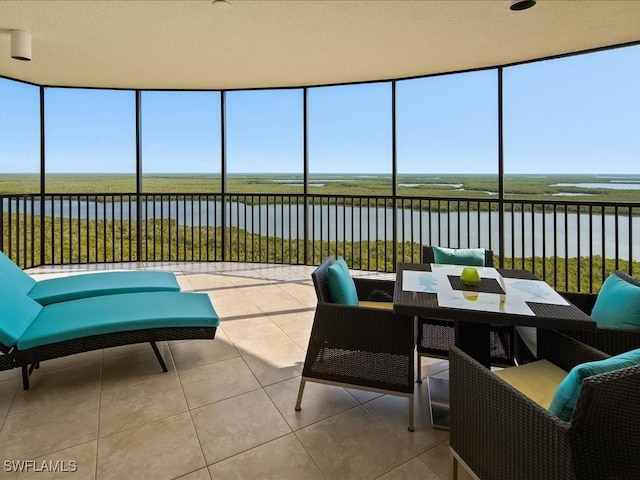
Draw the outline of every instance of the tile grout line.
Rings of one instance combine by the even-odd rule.
[[[22,381],[19,379],[17,379],[17,384],[11,401],[6,413],[3,418],[2,422],[0,425],[0,432],[2,432],[7,420],[14,405],[19,391],[22,386]],[[10,378],[7,382],[11,381],[11,379]]]
[[[184,391],[184,386],[181,378],[178,372],[177,366],[173,357],[173,353],[171,350],[171,344],[167,342],[167,346],[170,353],[171,357],[182,393],[183,398],[185,402],[191,423],[200,451],[200,454],[204,464],[203,468],[207,470],[207,474],[210,479],[210,474],[208,470],[208,467],[205,455],[203,450],[202,445],[192,414],[192,410],[196,410],[190,408],[186,395]],[[192,471],[174,478],[179,478],[182,476],[187,475],[201,469],[199,468]]]
[[[98,404],[97,427],[97,433],[95,455],[94,479],[98,480],[99,455],[100,437],[100,425],[101,407],[103,388],[103,381],[104,359],[104,349],[102,349],[101,354],[100,368],[99,377],[99,391]]]

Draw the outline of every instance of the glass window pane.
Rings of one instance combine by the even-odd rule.
[[[196,193],[219,192],[221,164],[220,155],[220,92],[143,92],[141,105],[142,125],[142,181],[143,191],[147,193],[165,193],[169,192]]]
[[[314,88],[308,90],[308,123],[310,178],[310,193],[371,195],[382,194],[387,195],[391,193],[392,151],[392,137],[391,82]]]
[[[490,70],[462,74],[448,75],[401,81],[397,83],[397,137],[398,195],[405,195],[487,198],[493,198],[497,195],[498,139],[497,70]]]
[[[0,78],[0,133],[0,193],[38,193],[40,188],[40,120],[39,87],[34,86],[15,81]]]
[[[245,91],[228,92],[226,99],[228,192],[269,193],[301,193],[303,189],[303,92],[298,89],[282,89],[280,90]]]
[[[45,188],[48,193],[106,193],[135,192],[136,149],[135,144],[135,96],[133,91],[125,91],[64,88],[47,88],[45,92]]]
[[[554,183],[613,183],[608,178],[580,180],[576,175],[610,174],[628,176],[640,185],[640,137],[638,80],[640,76],[640,46],[634,46],[511,67],[504,70],[504,136],[505,170],[508,175],[506,185],[507,192],[548,197],[557,190],[548,188]],[[591,199],[623,198],[623,190],[606,192],[601,189],[566,185],[566,193],[592,193]],[[640,190],[625,190],[624,199],[629,200],[640,200]],[[541,175],[562,174],[569,178],[532,178],[531,174]],[[516,175],[530,175],[524,178]]]

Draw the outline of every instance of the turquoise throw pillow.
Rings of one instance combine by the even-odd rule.
[[[433,250],[435,263],[440,264],[464,265],[471,266],[485,266],[485,249],[454,249],[438,247],[433,246]]]
[[[349,272],[348,266],[341,256],[334,264],[328,267],[327,275],[328,287],[332,302],[339,304],[354,306],[358,306],[358,298],[355,284]]]
[[[562,420],[566,421],[570,421],[579,396],[583,380],[588,377],[617,370],[631,366],[640,365],[640,349],[636,349],[604,360],[589,362],[578,365],[571,370],[565,379],[561,382],[556,391],[548,411]]]
[[[640,328],[640,287],[632,284],[614,274],[607,277],[601,288],[592,311],[591,316],[596,322],[598,327],[605,328],[636,329]]]

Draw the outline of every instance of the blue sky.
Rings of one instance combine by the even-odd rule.
[[[506,173],[640,173],[640,92],[640,46],[509,67],[504,70],[504,152]],[[397,81],[397,148],[399,173],[496,173],[498,150],[497,70]],[[122,91],[50,88],[45,93],[46,159],[49,173],[133,173],[135,169],[135,97],[132,91]],[[308,95],[309,160],[311,173],[390,173],[392,153],[391,122],[391,82],[312,88]],[[142,92],[142,139],[143,173],[220,173],[220,95],[216,92]],[[226,105],[228,173],[302,173],[303,139],[302,89],[228,92]],[[0,78],[0,173],[39,172],[39,88]]]

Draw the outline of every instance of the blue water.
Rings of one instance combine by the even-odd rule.
[[[549,186],[564,187],[576,187],[580,188],[601,189],[628,190],[640,190],[640,183],[622,182],[618,183],[557,183]]]

